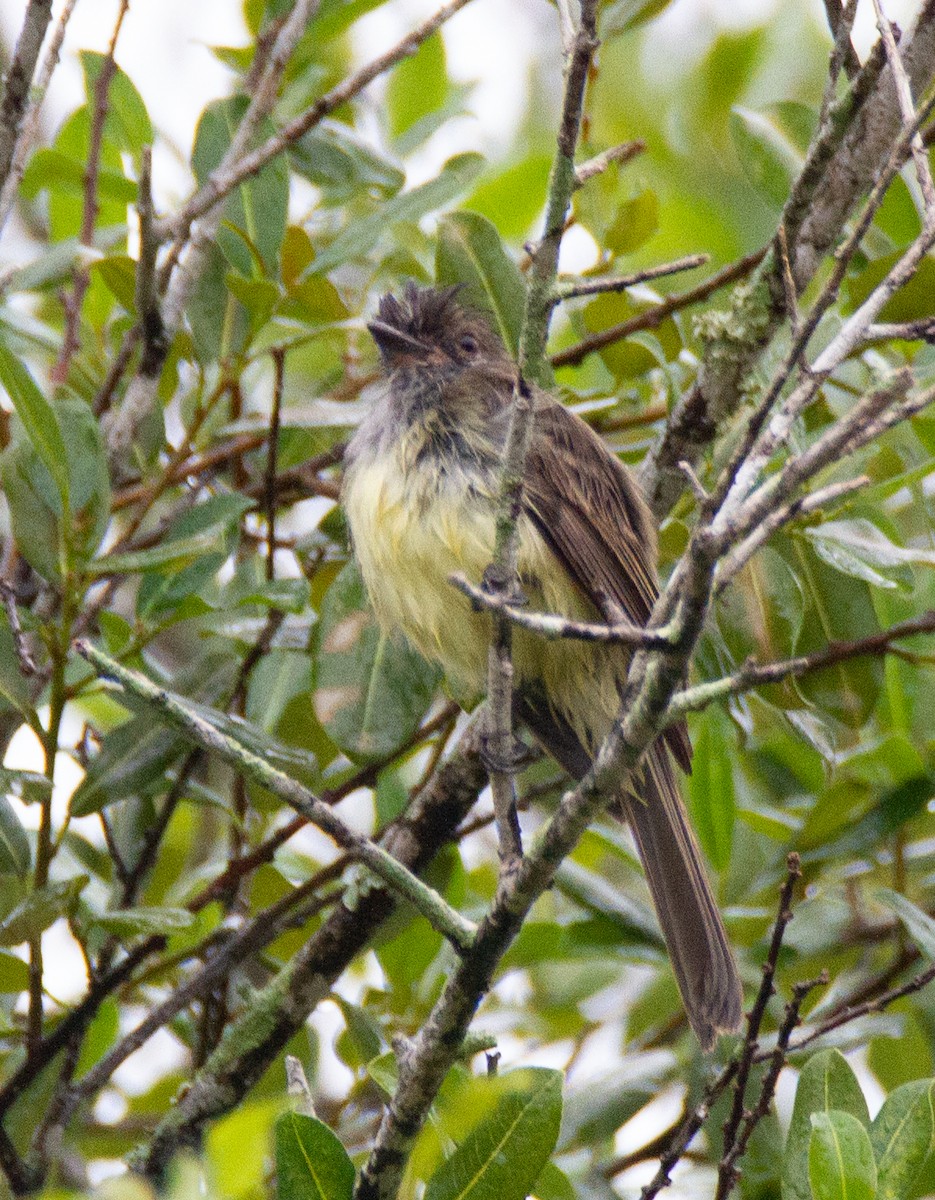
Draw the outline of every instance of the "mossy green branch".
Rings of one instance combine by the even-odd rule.
[[[326,805],[306,787],[270,765],[258,755],[220,730],[184,699],[159,686],[140,673],[127,669],[86,641],[75,642],[76,651],[95,667],[100,675],[115,682],[123,689],[159,709],[165,720],[199,745],[216,753],[245,778],[269,790],[326,833],[339,845],[363,863],[391,889],[407,900],[444,936],[462,953],[470,949],[474,942],[475,926],[454,909],[438,894],[381,847],[354,832]]]

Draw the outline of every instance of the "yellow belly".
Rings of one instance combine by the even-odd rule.
[[[375,460],[353,463],[344,480],[344,504],[353,537],[355,551],[376,615],[387,630],[400,630],[424,656],[440,664],[459,692],[479,694],[485,690],[490,634],[490,616],[474,611],[465,597],[447,581],[457,571],[478,584],[492,558],[495,539],[495,497],[471,495],[454,481],[448,488],[436,489],[425,468],[403,471],[390,455]],[[547,641],[518,628],[515,635],[513,659],[518,682],[540,682],[555,709],[568,719],[589,749],[608,732],[619,703],[619,688],[625,674],[626,656],[617,648],[567,640]],[[566,573],[527,516],[519,524],[519,571],[530,608],[585,620],[599,619],[595,609]]]

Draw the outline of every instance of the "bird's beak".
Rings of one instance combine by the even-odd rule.
[[[425,359],[431,349],[424,343],[392,325],[379,320],[374,320],[368,323],[367,327],[385,359],[403,356],[411,356]]]

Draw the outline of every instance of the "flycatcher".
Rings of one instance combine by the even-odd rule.
[[[490,615],[476,612],[447,580],[455,571],[479,581],[493,556],[499,480],[517,368],[485,318],[461,305],[456,289],[419,289],[410,283],[403,301],[386,294],[369,328],[381,352],[389,387],[356,431],[346,453],[343,499],[357,558],[378,619],[388,630],[400,630],[424,656],[439,663],[457,687],[478,695],[485,687],[490,639]],[[549,394],[533,388],[534,422],[518,526],[520,582],[532,608],[587,621],[603,620],[609,602],[633,621],[645,625],[657,594],[655,528],[648,509],[628,472],[590,428]],[[690,1022],[704,1050],[712,1048],[720,1031],[735,1031],[742,1016],[741,988],[732,952],[677,785],[672,760],[690,771],[691,749],[684,724],[668,729],[644,755],[639,773],[611,807],[631,825]],[[571,640],[547,640],[516,627],[513,638],[517,715],[549,753],[576,779],[583,776],[618,712],[630,655],[625,647]]]

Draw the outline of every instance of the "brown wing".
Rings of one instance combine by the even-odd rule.
[[[534,434],[527,461],[524,500],[528,513],[565,570],[600,612],[606,612],[608,599],[635,622],[645,625],[657,596],[655,527],[646,505],[630,475],[587,424],[549,396],[537,392]],[[690,771],[691,749],[685,725],[679,724],[666,732],[664,739],[683,770]]]

